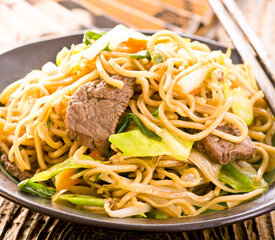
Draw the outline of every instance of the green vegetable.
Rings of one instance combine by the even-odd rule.
[[[144,212],[143,214],[140,214],[132,216],[132,218],[147,218],[147,216]]]
[[[48,116],[47,123],[48,128],[50,128],[51,122],[50,116]]]
[[[151,60],[151,58],[150,54],[148,50],[142,50],[142,51],[132,54],[130,54],[130,57],[133,58],[138,59],[142,58],[146,58],[150,60]]]
[[[232,110],[234,114],[235,114],[245,121],[245,123],[249,126],[253,121],[254,117],[253,110],[253,106],[250,101],[248,97],[244,91],[240,88],[229,89],[225,82],[224,81],[224,86],[223,90],[225,95],[225,97],[231,96],[233,99]]]
[[[66,169],[79,168],[83,168],[84,166],[79,165],[75,163],[73,157],[71,157],[66,160],[51,167],[44,171],[40,172],[36,174],[30,179],[32,182],[36,182],[45,181],[53,177],[62,171]],[[81,155],[81,160],[98,161],[89,156],[85,155]]]
[[[12,181],[17,184],[20,182],[17,178],[13,177],[5,168],[1,162],[0,165],[0,170]]]
[[[97,40],[103,36],[103,35],[107,33],[105,32],[96,31],[92,31],[88,30],[90,31],[86,31],[84,34],[83,42],[88,46],[92,45],[92,40]]]
[[[155,219],[163,219],[170,218],[170,216],[163,212],[157,209],[154,209],[150,211],[146,214],[148,218]]]
[[[153,65],[154,64],[158,64],[164,62],[164,58],[159,52],[155,52],[152,58]]]
[[[69,201],[70,202],[76,205],[84,205],[88,206],[103,207],[104,205],[104,199],[91,196],[86,195],[68,194],[63,194],[58,197],[58,199],[63,200]]]
[[[30,180],[31,179],[26,179],[18,184],[19,189],[21,192],[25,192],[35,196],[50,200],[52,196],[56,193],[56,190],[52,188],[50,188],[41,184],[35,183]]]
[[[158,115],[159,109],[157,107],[154,112],[152,114],[154,117],[158,119],[159,118]]]
[[[167,144],[164,140],[158,141],[145,135],[141,130],[138,129],[112,135],[109,137],[109,141],[127,156],[140,157],[151,156],[168,155],[174,157],[179,160],[183,160],[187,159],[190,153],[192,146],[193,142],[188,141],[177,137],[173,135],[164,129],[165,138],[169,140]]]
[[[232,106],[232,111],[238,116],[243,119],[248,126],[251,124],[254,118],[253,111],[253,107],[249,99],[244,91],[240,88],[236,88],[231,91],[230,92],[231,97],[232,96],[234,100]]]
[[[129,125],[131,120],[138,126],[144,135],[150,138],[152,138],[158,141],[161,141],[161,137],[159,136],[155,133],[146,127],[142,121],[134,114],[132,113],[130,113],[120,120],[116,128],[116,133],[120,133],[128,129]]]
[[[103,174],[103,172],[100,172],[97,176],[95,180],[96,183],[100,180]]]
[[[69,158],[63,162],[56,164],[48,169],[44,171],[40,172],[36,174],[30,179],[32,182],[36,182],[45,181],[51,178],[56,175],[62,171],[66,169],[73,168],[78,168],[82,167],[82,166],[75,164],[75,163],[72,156],[71,158]]]
[[[107,45],[102,51],[111,51],[111,49],[109,47],[109,43],[110,45],[109,41]]]
[[[265,173],[263,176],[263,177],[268,184],[272,184],[275,180],[275,167],[272,171],[266,172]]]
[[[254,177],[256,176],[257,172],[250,164],[245,162],[240,163],[244,166],[242,167],[241,167],[234,162],[228,164],[223,166],[220,171],[219,178],[222,181],[226,183],[236,190],[243,192],[248,192],[252,191],[256,189],[263,188],[263,189],[267,188],[267,184],[263,178],[260,182],[254,182]]]

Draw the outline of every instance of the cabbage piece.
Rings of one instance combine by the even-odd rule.
[[[177,91],[185,94],[189,93],[200,86],[207,76],[209,69],[209,67],[207,66],[202,66],[181,78],[175,85],[175,87]]]
[[[158,141],[161,141],[161,137],[159,136],[154,132],[146,127],[142,121],[134,114],[132,113],[128,113],[125,117],[121,119],[117,125],[116,129],[116,133],[120,133],[125,131],[128,129],[131,120],[138,126],[142,133],[146,136],[150,138],[152,138]]]
[[[164,129],[162,141],[158,141],[152,138],[147,137],[138,129],[134,130],[122,133],[114,134],[109,137],[109,141],[116,147],[126,155],[128,156],[139,157],[151,156],[168,155],[173,157],[179,160],[186,160],[190,153],[193,143],[193,142],[180,138],[170,133]]]
[[[233,97],[233,101],[232,108],[233,113],[235,114],[245,121],[245,123],[249,126],[252,122],[254,118],[253,111],[253,107],[249,99],[244,91],[240,88],[236,88],[230,91],[229,90],[229,95]]]
[[[62,50],[57,53],[56,58],[56,64],[57,66],[61,65],[62,62],[69,53],[69,49],[66,47],[65,46]]]
[[[130,29],[123,25],[119,24],[101,37],[97,40],[87,49],[83,52],[84,59],[85,58],[91,60],[102,50],[109,44],[109,46],[108,46],[110,50],[115,50],[118,46],[121,43],[128,40],[131,36],[132,37],[139,39],[147,39],[147,37],[141,33],[138,32],[132,29]]]
[[[229,89],[226,83],[224,81],[224,85],[223,89],[225,97],[227,97],[229,96],[233,98],[232,110],[234,114],[235,114],[241,118],[248,126],[253,122],[254,117],[253,110],[253,106],[244,90],[240,88]]]

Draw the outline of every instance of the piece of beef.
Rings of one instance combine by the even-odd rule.
[[[32,166],[32,170],[26,170],[22,172],[19,169],[15,164],[15,163],[9,161],[8,156],[6,154],[2,154],[1,158],[0,159],[1,162],[4,166],[7,171],[13,176],[21,181],[26,179],[29,178],[30,178],[34,175],[37,168],[33,168]]]
[[[206,154],[209,158],[211,160],[223,165],[235,160],[245,160],[249,159],[256,154],[256,148],[252,142],[249,136],[241,143],[234,143],[223,139],[217,136],[211,134],[203,139],[197,142],[194,147],[199,151]],[[217,129],[235,136],[240,136],[240,132],[238,128],[229,123],[224,125],[216,127]]]
[[[72,96],[68,105],[65,118],[65,125],[67,130],[68,136],[72,139],[78,140],[81,144],[93,148],[97,148],[105,157],[108,153],[109,144],[108,140],[109,136],[114,133],[118,121],[121,114],[125,111],[134,92],[134,87],[135,79],[121,76],[119,75],[114,75],[113,78],[124,82],[124,87],[121,89],[109,85],[104,81],[99,79],[82,85]]]

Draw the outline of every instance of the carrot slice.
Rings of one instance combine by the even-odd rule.
[[[63,189],[66,189],[67,187],[75,185],[83,181],[80,179],[76,179],[74,180],[70,178],[72,176],[77,173],[77,169],[66,169],[59,173],[60,174],[56,175],[56,179],[55,184],[57,191],[59,191]]]
[[[97,149],[93,149],[91,153],[89,154],[87,154],[95,160],[101,160],[101,161],[105,160],[105,159]]]
[[[189,94],[193,95],[193,96],[199,93],[200,92],[200,88],[196,88],[189,93]]]
[[[126,46],[132,50],[130,51],[137,52],[141,50],[144,49],[148,41],[144,39],[138,39],[132,38],[130,37],[126,43]]]

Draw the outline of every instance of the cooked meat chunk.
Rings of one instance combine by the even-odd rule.
[[[108,140],[109,136],[115,132],[115,129],[120,116],[125,110],[129,103],[130,98],[133,96],[134,90],[134,85],[135,81],[134,78],[123,77],[119,75],[114,75],[113,78],[124,82],[124,87],[121,89],[108,85],[105,81],[99,79],[92,82],[89,82],[80,87],[72,96],[69,102],[66,113],[65,123],[69,138],[77,140],[82,144],[91,148],[97,148],[105,157],[108,153],[109,144]]]
[[[26,170],[22,172],[19,169],[15,164],[16,163],[11,162],[8,160],[8,156],[6,154],[2,154],[1,158],[0,159],[1,162],[4,166],[7,171],[13,176],[21,181],[27,179],[27,178],[31,178],[34,174],[35,173],[35,169],[37,169],[37,167],[33,166],[32,170]]]
[[[205,153],[210,159],[220,164],[224,165],[232,161],[237,160],[245,160],[249,159],[256,154],[256,148],[253,144],[249,136],[241,143],[233,143],[211,134],[210,135],[196,143],[195,148],[201,152]],[[237,127],[229,123],[222,126],[217,127],[217,129],[222,131],[236,136],[240,136],[240,132]]]

